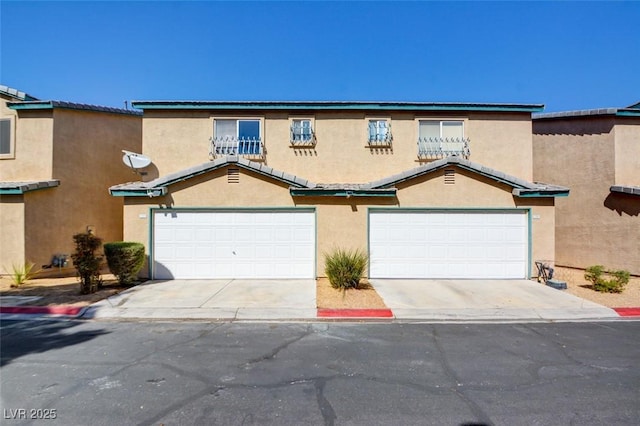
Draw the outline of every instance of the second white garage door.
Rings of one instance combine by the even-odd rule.
[[[476,211],[445,211],[371,211],[369,215],[369,228],[370,278],[379,278],[504,279],[522,279],[528,276],[528,213],[522,210]]]
[[[315,214],[312,210],[218,211],[157,210],[153,216],[153,275],[154,279],[259,278],[315,278]]]

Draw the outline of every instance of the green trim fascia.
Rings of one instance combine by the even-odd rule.
[[[625,109],[623,110],[619,110],[616,112],[616,116],[625,116],[640,117],[640,109],[631,110],[629,109]]]
[[[146,197],[153,198],[163,196],[167,194],[167,187],[158,187],[156,188],[143,189],[115,190],[110,190],[110,194],[115,197]],[[159,190],[160,194],[155,193]]]
[[[149,279],[152,280],[154,279],[154,270],[153,266],[154,262],[153,251],[154,253],[153,246],[153,235],[154,224],[153,207],[149,207],[148,210],[148,222],[147,220],[148,226],[148,234],[149,250],[148,267],[148,271]]]
[[[528,256],[527,271],[527,275],[526,279],[531,279],[532,273],[532,267],[533,245],[532,222],[533,217],[533,212],[531,208],[526,208],[527,212],[528,228]],[[554,238],[554,245],[555,243],[555,236]]]
[[[561,197],[569,197],[569,191],[564,191],[560,190],[558,191],[532,191],[519,194],[512,194],[515,196],[521,198],[538,198]]]
[[[395,197],[397,191],[395,188],[391,189],[377,190],[339,190],[325,189],[327,190],[319,189],[304,189],[290,188],[290,194],[293,196],[315,196],[338,197]]]
[[[333,102],[329,101],[307,102],[294,102],[240,102],[234,101],[222,102],[192,101],[131,101],[132,107],[144,110],[165,110],[169,109],[176,110],[192,109],[209,110],[339,110],[375,110],[398,111],[480,111],[503,112],[540,112],[544,110],[544,104],[494,104],[472,103],[432,103],[388,102]]]
[[[47,110],[55,108],[51,101],[31,101],[28,103],[8,103],[7,105],[10,109],[17,110]]]
[[[25,193],[30,192],[47,189],[54,188],[58,187],[60,185],[56,185],[54,186],[47,186],[35,188],[27,189],[26,190],[21,188],[0,188],[0,195],[21,195]]]
[[[19,195],[24,193],[24,191],[22,189],[18,188],[0,188],[0,195]]]

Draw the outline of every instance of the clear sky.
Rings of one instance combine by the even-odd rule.
[[[1,45],[0,82],[40,98],[122,107],[125,100],[325,100],[544,103],[547,112],[567,110],[627,106],[640,101],[640,2],[158,2],[41,2],[1,0]]]

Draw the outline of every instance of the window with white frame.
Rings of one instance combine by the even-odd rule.
[[[0,119],[0,158],[13,158],[12,128],[12,121],[9,117],[5,119]]]
[[[386,143],[390,142],[391,138],[391,134],[390,123],[388,120],[380,119],[370,119],[368,125],[369,134],[368,141],[370,144],[381,143]]]
[[[293,119],[291,122],[291,131],[290,140],[292,144],[305,144],[313,142],[314,138],[312,123],[312,119]]]
[[[418,156],[422,158],[441,158],[454,155],[468,158],[469,154],[469,141],[464,134],[464,121],[460,120],[419,120],[418,139]]]
[[[216,119],[214,122],[214,137],[213,139],[215,154],[222,155],[259,155],[262,151],[261,124],[259,119]]]

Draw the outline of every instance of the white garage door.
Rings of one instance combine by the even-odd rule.
[[[444,211],[370,212],[370,234],[369,239],[370,261],[370,277],[375,278],[458,278],[479,279],[483,278],[520,279],[527,277],[528,249],[528,219],[526,211],[513,210],[509,211]]]
[[[248,278],[315,278],[315,215],[313,211],[201,211],[163,210],[154,212],[153,221],[153,275],[155,279]]]

